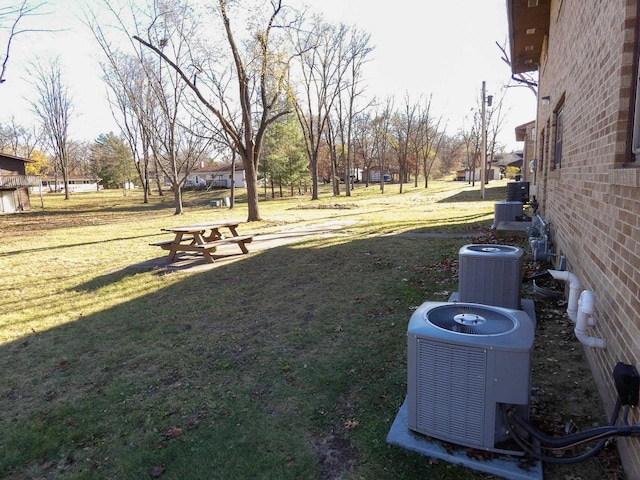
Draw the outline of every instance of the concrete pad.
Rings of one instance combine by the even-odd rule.
[[[465,446],[452,449],[444,447],[443,442],[414,433],[408,427],[408,408],[406,399],[399,411],[386,439],[387,443],[412,451],[430,458],[436,458],[450,463],[464,466],[471,469],[503,477],[510,480],[543,480],[542,462],[538,461],[534,463],[527,461],[523,463],[522,458],[504,455],[492,454],[493,459],[480,459],[471,457],[467,454],[468,450]]]
[[[484,459],[474,458],[467,455],[468,447],[445,448],[443,442],[412,432],[408,427],[408,416],[406,399],[395,419],[387,438],[387,442],[428,457],[442,460],[454,464],[462,465],[468,468],[514,480],[543,480],[542,461],[529,461],[523,462],[523,457],[518,457],[493,453],[491,459]],[[522,298],[521,303],[521,310],[525,311],[531,319],[535,327],[536,323],[535,304],[534,300]],[[448,302],[458,302],[459,292],[452,292]]]
[[[496,234],[500,236],[510,236],[512,235],[527,236],[526,234],[527,228],[532,227],[534,222],[530,221],[500,221],[495,226]]]

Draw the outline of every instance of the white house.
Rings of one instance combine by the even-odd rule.
[[[203,186],[217,188],[231,188],[232,171],[231,164],[214,163],[214,164],[204,166],[194,170],[187,176],[187,186]],[[242,188],[246,187],[244,168],[241,163],[236,163],[234,170],[235,187]]]
[[[481,173],[482,173],[480,168],[476,168],[475,171],[465,170],[467,169],[461,169],[456,172],[456,180],[461,181],[465,181],[469,182],[473,180],[478,182],[481,181]],[[488,181],[500,179],[500,171],[501,169],[499,165],[492,165],[487,168],[487,179]]]

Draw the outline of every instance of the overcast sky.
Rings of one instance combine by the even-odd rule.
[[[432,109],[447,122],[449,134],[469,124],[472,111],[476,107],[483,80],[487,82],[488,94],[499,95],[502,87],[510,81],[510,69],[500,58],[500,52],[495,43],[506,44],[507,38],[506,2],[502,0],[396,0],[392,2],[376,0],[325,0],[317,1],[289,0],[289,4],[299,7],[306,3],[312,10],[323,13],[327,19],[354,25],[371,34],[371,43],[375,48],[366,71],[369,96],[395,96],[397,106],[407,93],[413,98],[432,96]],[[71,87],[75,108],[75,115],[71,127],[72,139],[89,140],[116,128],[105,100],[105,88],[99,78],[97,51],[90,34],[81,27],[75,15],[88,2],[81,0],[48,0],[50,15],[46,16],[47,24],[65,31],[18,37],[12,55],[6,83],[0,86],[0,123],[7,123],[13,115],[21,124],[31,123],[29,102],[22,97],[29,96],[30,87],[26,68],[37,57],[60,56],[65,68],[65,79]],[[523,147],[515,140],[514,128],[535,118],[535,96],[524,87],[507,88],[505,100],[508,111],[500,140],[510,150]]]

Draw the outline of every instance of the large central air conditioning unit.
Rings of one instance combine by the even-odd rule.
[[[408,330],[408,391],[407,400],[409,429],[436,439],[474,448],[504,453],[517,453],[496,445],[510,438],[500,411],[500,404],[515,405],[522,417],[527,418],[530,393],[531,354],[534,341],[534,326],[528,315],[523,311],[485,305],[460,303],[426,302],[415,311],[410,320]]]
[[[462,247],[459,252],[459,295],[458,300],[462,302],[477,303],[515,309],[519,309],[521,305],[522,261],[524,253],[522,248],[505,245],[480,244],[471,244]]]

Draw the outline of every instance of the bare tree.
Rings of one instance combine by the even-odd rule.
[[[392,117],[391,125],[392,139],[391,147],[396,151],[399,166],[400,186],[400,193],[403,193],[403,184],[407,179],[410,143],[416,129],[417,115],[419,105],[411,101],[407,92],[404,99],[403,111],[397,111]]]
[[[415,183],[416,188],[418,184],[419,169],[421,165],[425,183],[425,188],[428,188],[428,182],[431,171],[438,154],[439,147],[443,138],[445,129],[441,126],[442,118],[433,118],[431,111],[432,96],[430,96],[418,110],[417,115],[416,127],[413,131],[411,142],[411,146],[416,160]]]
[[[269,10],[261,23],[252,23],[253,30],[251,39],[242,43],[238,42],[232,24],[231,10],[236,4],[227,0],[218,0],[215,10],[221,20],[228,49],[231,57],[232,75],[237,87],[237,94],[232,94],[228,91],[229,79],[228,63],[212,58],[212,51],[206,51],[198,59],[196,45],[199,37],[190,37],[181,27],[181,23],[163,24],[163,34],[158,36],[158,24],[153,21],[145,39],[138,35],[132,37],[155,53],[171,68],[176,71],[185,84],[229,136],[243,163],[247,181],[248,221],[259,221],[257,172],[262,144],[266,130],[275,120],[291,112],[283,98],[287,81],[290,58],[283,49],[287,44],[278,40],[277,20],[284,16],[281,0],[271,0]],[[193,40],[189,54],[189,60],[185,62],[167,53],[165,47],[177,38],[184,40]],[[185,15],[182,19],[190,18],[195,21],[194,15]],[[217,70],[222,64],[224,71]]]
[[[444,135],[439,152],[439,162],[437,168],[437,172],[441,178],[449,174],[458,168],[461,163],[461,156],[463,152],[463,143],[461,138],[457,135],[452,136]]]
[[[299,53],[300,65],[299,71],[300,79],[300,89],[295,98],[295,111],[301,124],[311,171],[312,183],[312,200],[318,200],[318,159],[324,133],[328,133],[330,154],[335,155],[333,140],[333,131],[326,131],[333,106],[340,93],[341,84],[346,68],[343,57],[348,27],[342,24],[337,27],[324,21],[321,17],[315,16],[309,28],[301,28],[297,30],[296,47]],[[335,172],[335,162],[332,160],[332,172]]]
[[[8,125],[0,125],[0,152],[3,152],[29,159],[31,159],[36,147],[42,143],[42,134],[35,125],[29,129],[17,123],[14,116],[12,116]]]
[[[151,84],[158,102],[157,115],[151,125],[152,129],[150,145],[154,155],[157,159],[159,168],[170,182],[174,197],[175,214],[183,214],[182,190],[186,183],[188,174],[197,166],[207,153],[210,141],[206,136],[201,123],[185,114],[183,103],[187,86],[179,77],[179,73],[160,64],[157,68],[156,75]],[[148,75],[154,75],[148,69]]]
[[[504,99],[508,88],[504,87],[501,90],[501,95],[496,98],[495,95],[492,99],[492,108],[489,109],[487,113],[487,156],[490,165],[493,161],[495,154],[504,148],[497,143],[498,136],[502,130],[506,117],[506,113],[504,103]]]
[[[38,29],[22,28],[22,25],[27,17],[39,14],[39,10],[47,4],[45,2],[33,4],[28,0],[24,0],[7,6],[0,6],[0,31],[7,30],[7,38],[3,40],[4,50],[1,57],[2,63],[0,69],[0,84],[4,83],[13,44],[17,36],[30,32],[37,31],[44,31]]]
[[[345,58],[347,70],[338,98],[337,107],[338,132],[341,139],[341,149],[340,154],[344,163],[345,195],[350,196],[353,185],[353,140],[352,135],[354,119],[361,111],[370,106],[370,102],[362,106],[362,110],[358,110],[357,101],[364,91],[362,83],[363,67],[367,60],[368,55],[374,50],[370,45],[370,35],[351,26],[348,46],[345,52]]]
[[[512,74],[512,80],[516,81],[519,85],[528,88],[537,98],[538,87],[538,83],[533,76],[529,73],[518,73],[516,74]],[[501,52],[501,58],[511,69],[512,63],[508,55],[504,46],[496,42],[496,46],[497,45]]]
[[[375,156],[378,162],[380,177],[380,191],[384,194],[385,180],[385,171],[387,168],[387,153],[389,149],[389,144],[391,128],[391,121],[394,108],[394,100],[391,96],[386,99],[383,109],[377,115],[373,125]]]
[[[477,111],[473,114],[471,126],[461,130],[459,135],[462,141],[464,154],[465,165],[465,169],[469,174],[468,184],[469,183],[475,186],[476,167],[477,169],[480,163],[482,143],[481,139],[482,135],[482,123],[480,113]]]
[[[100,21],[94,16],[88,22],[106,57],[103,67],[104,77],[110,89],[115,115],[134,155],[137,172],[145,191],[145,202],[150,189],[150,170],[155,172],[158,191],[162,192],[161,176],[169,181],[174,195],[175,215],[183,212],[182,191],[188,176],[208,152],[211,140],[204,128],[204,122],[193,117],[191,110],[187,108],[189,100],[189,86],[183,79],[183,72],[172,66],[189,64],[193,59],[189,40],[195,36],[197,27],[192,21],[195,15],[186,2],[173,3],[157,0],[150,4],[149,16],[142,20],[140,11],[132,4],[130,14],[136,29],[145,24],[150,25],[147,29],[148,43],[159,46],[160,58],[155,55],[145,55],[148,49],[137,40],[130,38],[131,55],[113,47]],[[105,5],[116,19],[119,32],[128,31],[125,16],[113,9],[110,3],[105,1]],[[162,58],[170,58],[173,65],[168,65]]]
[[[374,122],[368,110],[356,115],[353,124],[353,157],[356,162],[358,157],[361,158],[363,170],[368,173],[364,176],[365,186],[369,187],[371,168],[375,159],[375,145],[372,126]]]
[[[31,74],[36,92],[35,97],[31,104],[34,111],[42,125],[45,139],[51,152],[57,163],[56,165],[63,177],[65,199],[69,200],[69,186],[68,182],[70,169],[69,140],[68,136],[69,124],[73,108],[71,96],[63,79],[58,59],[52,59],[47,65],[37,64],[33,65]]]
[[[485,168],[485,185],[490,179],[487,171],[490,167],[496,152],[501,148],[497,143],[497,138],[504,125],[506,114],[504,107],[504,100],[507,88],[503,86],[499,97],[491,95],[486,97],[486,104],[489,108],[485,109],[484,126],[479,112],[483,111],[482,104],[483,100],[482,93],[478,94],[476,112],[474,116],[474,127],[471,133],[478,133],[480,145],[479,149],[480,157],[482,157],[482,128],[485,127],[486,141],[486,157],[487,165],[481,166],[481,168]],[[480,164],[483,161],[479,160]]]
[[[122,131],[131,150],[135,161],[136,170],[143,189],[143,203],[148,203],[151,190],[151,183],[150,173],[151,159],[157,160],[152,154],[152,129],[153,121],[158,116],[154,112],[158,107],[158,102],[151,87],[146,72],[151,66],[144,67],[138,58],[111,50],[105,38],[101,36],[99,40],[108,61],[102,64],[103,78],[111,92],[110,97],[113,116]],[[156,175],[157,184],[159,167],[155,161],[153,171]],[[162,194],[162,187],[160,183],[157,190]]]

